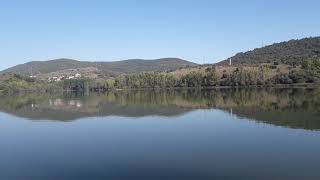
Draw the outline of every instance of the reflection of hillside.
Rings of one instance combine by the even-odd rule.
[[[79,119],[83,117],[104,116],[125,116],[136,117],[153,115],[166,116],[176,116],[189,111],[175,106],[159,106],[156,104],[152,105],[148,105],[144,103],[138,103],[132,102],[128,103],[124,101],[123,97],[115,96],[115,94],[106,95],[76,96],[63,95],[55,96],[51,96],[27,95],[11,97],[5,97],[0,103],[0,107],[1,111],[16,115],[17,116],[24,117],[35,120],[47,119],[50,120],[65,120],[63,121]]]
[[[228,96],[223,102],[218,101],[215,107],[228,110],[232,109],[233,113],[237,116],[255,120],[255,121],[282,126],[293,128],[314,129],[320,129],[320,91],[316,89],[271,89],[273,90],[255,91],[245,91],[237,93],[231,93],[235,95]]]
[[[72,94],[62,95],[47,95],[43,96],[33,95],[28,95],[13,97],[4,97],[0,103],[0,107],[1,111],[30,119],[71,120],[77,119],[82,117],[101,116],[124,116],[137,117],[153,115],[164,116],[176,116],[197,109],[216,108],[228,111],[232,109],[235,115],[267,123],[295,128],[314,129],[320,129],[320,89],[231,89],[209,90],[192,90],[174,90],[124,91],[110,92],[105,94],[85,96],[77,96]]]
[[[302,113],[298,111],[257,111],[253,112],[249,110],[235,110],[237,111],[232,111],[238,116],[252,119],[256,121],[275,125],[287,127],[301,129],[299,128],[314,130],[320,129],[320,113]]]

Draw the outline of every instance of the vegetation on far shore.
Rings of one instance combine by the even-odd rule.
[[[221,67],[209,66],[194,68],[183,73],[171,72],[146,72],[120,75],[114,78],[104,79],[94,79],[84,78],[64,80],[59,82],[50,82],[37,80],[33,78],[22,76],[15,74],[10,74],[2,75],[0,79],[0,93],[31,92],[45,92],[68,91],[79,91],[83,92],[94,91],[105,91],[115,89],[130,89],[153,88],[179,88],[192,87],[196,88],[229,86],[233,87],[248,86],[270,86],[282,84],[320,83],[320,60],[310,58],[303,61],[300,66],[286,66],[287,71],[281,71],[281,65],[276,62],[269,64],[264,64],[253,66],[240,66],[230,67],[224,66],[225,70],[221,70]]]

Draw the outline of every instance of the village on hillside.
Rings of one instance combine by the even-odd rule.
[[[58,82],[66,79],[67,80],[73,79],[77,79],[82,77],[81,74],[77,73],[76,74],[69,76],[61,76],[55,77],[57,76],[50,77],[48,78],[48,82]]]

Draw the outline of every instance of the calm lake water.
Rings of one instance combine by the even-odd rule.
[[[5,180],[18,179],[42,180],[49,179],[67,180],[74,179],[227,179],[275,179],[284,180],[289,179],[320,180],[320,89],[244,89],[238,90],[222,89],[220,90],[203,90],[121,91],[112,93],[87,95],[79,94],[45,95],[26,95],[1,97],[0,106],[0,178]]]

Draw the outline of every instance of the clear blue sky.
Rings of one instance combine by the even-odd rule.
[[[206,63],[212,63],[226,58],[238,52],[260,47],[265,44],[310,36],[320,36],[320,1],[316,0],[297,1],[293,0],[258,0],[254,1],[236,0],[232,1],[196,0],[107,0],[76,0],[72,1],[64,0],[23,0],[19,1],[11,0],[2,0],[0,7],[0,61],[0,69],[33,60],[45,60],[65,57],[82,60],[97,61],[106,61],[139,58],[151,59],[165,57],[178,57],[200,63],[205,59]]]

